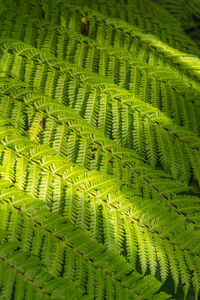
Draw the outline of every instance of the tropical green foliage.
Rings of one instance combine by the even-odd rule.
[[[141,299],[145,300],[186,299],[199,299],[200,279],[200,122],[199,96],[200,63],[198,46],[184,32],[180,15],[173,16],[173,10],[163,3],[172,15],[164,8],[145,0],[110,0],[51,1],[35,0],[0,0],[0,296],[0,300],[64,299],[109,299]]]

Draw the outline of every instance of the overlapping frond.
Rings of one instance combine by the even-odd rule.
[[[108,101],[111,102],[110,107],[110,116],[112,124],[112,138],[118,143],[127,147],[126,139],[131,135],[134,137],[138,138],[138,134],[145,136],[145,132],[147,141],[149,140],[149,130],[140,130],[137,135],[133,135],[134,128],[130,123],[129,129],[125,136],[122,136],[122,126],[120,120],[122,118],[121,111],[126,109],[131,122],[132,115],[137,112],[141,115],[143,120],[150,119],[152,133],[155,137],[155,131],[158,127],[164,139],[168,140],[167,148],[162,148],[165,152],[159,155],[167,155],[170,151],[173,153],[172,158],[168,157],[175,172],[171,170],[171,174],[175,177],[180,177],[177,171],[177,165],[174,163],[182,164],[181,160],[183,156],[178,154],[178,150],[175,144],[176,139],[181,140],[182,146],[188,157],[188,171],[191,165],[195,177],[198,181],[199,175],[199,171],[196,167],[196,160],[198,160],[199,138],[190,131],[173,124],[173,121],[148,104],[144,104],[144,102],[128,94],[125,90],[118,88],[114,85],[111,85],[102,78],[103,82],[94,87],[96,80],[102,80],[96,76],[91,78],[92,74],[90,72],[87,77],[85,73],[81,74],[81,70],[75,70],[69,67],[68,66],[70,74],[72,73],[72,80],[65,75],[68,71],[63,75],[63,71],[49,70],[36,65],[36,69],[34,72],[34,79],[30,81],[25,74],[21,73],[24,69],[24,64],[26,64],[25,72],[29,66],[29,59],[27,62],[19,61],[23,63],[17,66],[22,68],[18,70],[18,74],[14,73],[15,68],[15,64],[19,62],[18,57],[8,53],[2,55],[2,63],[7,70],[11,69],[10,76],[20,79],[22,77],[32,86],[44,89],[44,93],[49,96],[54,97],[57,87],[57,82],[60,81],[58,88],[59,88],[62,81],[63,89],[68,84],[69,94],[68,103],[65,104],[79,110],[79,106],[76,105],[76,102],[81,100],[81,95],[77,90],[81,89],[82,85],[91,86],[90,95],[85,100],[85,92],[83,95],[82,104],[84,108],[84,111],[82,115],[87,121],[98,127],[100,115],[99,110],[100,109],[99,100],[102,94],[108,105]],[[150,151],[146,145],[147,148],[144,147],[137,153],[144,157],[144,152],[146,152],[146,158],[153,167],[160,163],[152,157],[157,157],[156,147]],[[38,76],[42,78],[46,77],[47,84],[50,79],[52,82],[52,90],[49,86],[47,93],[47,85],[43,87],[34,84],[38,81]],[[133,139],[133,147],[138,144],[137,138],[135,142]],[[31,56],[37,54],[30,51]],[[105,132],[106,135],[110,135],[110,132]],[[6,68],[5,61],[7,61],[7,66]],[[105,98],[105,94],[109,96]]]

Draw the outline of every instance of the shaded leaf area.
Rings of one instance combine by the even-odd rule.
[[[179,0],[175,2],[169,1],[155,1],[160,4],[158,5],[163,5],[164,8],[172,15],[176,17],[187,35],[198,45],[199,48],[200,44],[200,39],[199,35],[200,23],[200,4],[198,0],[193,0],[188,2],[183,0]]]

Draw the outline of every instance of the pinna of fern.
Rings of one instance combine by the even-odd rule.
[[[0,223],[1,230],[0,245],[0,273],[7,277],[0,275],[0,298],[5,299],[71,299],[144,299],[198,299],[200,283],[200,265],[199,228],[200,224],[199,185],[200,180],[199,147],[199,50],[183,32],[179,23],[164,10],[149,1],[113,1],[106,5],[104,0],[98,2],[83,0],[78,2],[50,1],[31,1],[27,3],[23,1],[8,1],[1,6],[0,61]],[[167,24],[163,16],[168,16],[172,24]],[[177,33],[172,29],[177,23]]]
[[[84,188],[86,188],[90,191],[90,195],[94,197],[96,188],[98,185],[100,189],[99,183],[94,181],[95,179],[94,174],[91,179],[94,185],[93,189],[89,181],[87,184],[88,178],[86,176],[87,180],[84,185],[82,184],[86,181],[82,179],[83,169],[80,169],[80,173],[77,169],[75,173],[72,169],[68,172],[66,169],[67,165],[61,158],[61,165],[55,158],[52,151],[46,147],[46,150],[43,146],[43,149],[36,147],[35,150],[31,147],[33,143],[27,143],[26,139],[22,138],[18,132],[13,128],[7,125],[10,122],[5,120],[4,124],[7,128],[7,130],[4,129],[1,136],[3,144],[6,145],[6,149],[8,146],[8,151],[4,152],[5,163],[6,165],[2,167],[2,176],[10,180],[12,179],[15,183],[15,175],[20,179],[24,177],[22,167],[22,165],[28,169],[31,175],[28,179],[28,185],[24,188],[25,192],[31,195],[36,188],[36,184],[40,193],[40,198],[45,200],[50,203],[52,197],[50,192],[50,188],[53,189],[48,185],[50,184],[49,179],[50,181],[49,175],[46,177],[44,177],[44,172],[47,165],[49,171],[54,170],[53,173],[57,176],[63,174],[65,181],[71,182],[70,178],[73,178],[74,183],[78,184],[80,192]],[[162,239],[157,241],[157,237],[151,236],[152,234],[141,227],[138,227],[137,222],[131,224],[131,220],[123,209],[122,212],[125,218],[124,221],[125,226],[123,230],[123,222],[118,219],[120,214],[115,216],[115,220],[114,224],[118,222],[120,226],[113,236],[112,229],[113,225],[109,224],[109,223],[112,218],[112,214],[105,205],[103,202],[100,202],[101,212],[103,206],[103,216],[104,220],[102,226],[103,224],[103,232],[100,231],[100,228],[96,228],[96,229],[92,226],[88,224],[88,217],[92,222],[93,215],[89,216],[85,215],[84,217],[80,219],[79,214],[76,213],[78,207],[83,208],[82,203],[78,204],[81,199],[79,194],[75,194],[76,188],[70,188],[71,191],[65,187],[66,194],[65,201],[65,205],[63,215],[65,218],[69,218],[70,221],[81,226],[85,229],[90,227],[93,232],[91,232],[93,237],[98,238],[99,241],[103,241],[102,238],[105,239],[104,244],[110,249],[117,249],[116,247],[118,244],[119,250],[122,246],[122,238],[121,236],[125,230],[127,238],[128,236],[130,244],[132,240],[136,239],[139,249],[138,253],[142,271],[145,272],[147,269],[148,259],[151,267],[151,263],[153,268],[151,272],[154,274],[155,272],[155,262],[157,250],[162,251],[162,256],[166,257],[166,254],[163,253],[164,249],[168,249],[170,251],[172,256],[172,251],[181,251],[177,248],[171,249],[172,245],[170,247],[169,243],[166,244],[165,238],[162,242]],[[137,257],[137,248],[132,245],[130,249],[129,242],[127,245],[127,251],[129,259],[133,263],[130,265],[134,266],[135,262],[135,258],[133,261],[133,257]],[[149,242],[147,244],[151,249],[151,251],[155,250],[153,257],[151,252],[149,251],[150,258],[146,257],[145,251],[148,254],[148,249],[144,244],[144,242],[147,238]],[[178,269],[172,268],[172,276],[175,276],[174,280],[177,286],[178,284]],[[40,171],[38,170],[37,165],[42,157],[44,158],[44,153],[52,153],[51,156],[46,156],[47,160],[42,159],[42,168],[39,167]],[[165,279],[167,275],[167,266],[165,262],[162,267],[162,262],[159,262],[161,268],[164,268],[165,272],[162,278]],[[9,189],[5,194],[5,197],[8,197],[10,193],[13,198],[14,194],[13,191]],[[112,212],[114,206],[112,205],[118,203],[114,199],[109,205]],[[185,269],[186,280],[185,284],[189,285],[189,278]],[[103,197],[98,192],[97,196],[100,201],[100,198],[105,197],[105,192],[103,189]],[[41,173],[40,176],[43,175],[44,181],[42,179],[37,183],[39,172]],[[54,158],[55,162],[57,161],[56,166],[54,162],[51,168],[52,155]],[[34,165],[32,167],[27,165],[30,159]],[[52,203],[52,209],[59,206],[55,203]],[[177,239],[181,234],[181,232],[177,232],[176,241],[177,243]],[[173,256],[168,258],[173,261],[172,262],[177,259]],[[116,193],[112,197],[116,197],[120,199],[118,193],[114,192]],[[17,158],[13,152],[17,151],[19,158]],[[16,182],[16,185],[21,184],[19,185],[24,186],[24,184],[20,182]],[[10,140],[9,135],[10,137],[14,134],[12,133],[16,134],[13,136],[14,140]],[[181,260],[176,262],[177,265],[183,263]],[[68,198],[69,191],[71,194],[72,199]],[[155,238],[156,244],[156,251],[155,246],[153,242]],[[27,155],[26,152],[30,149],[32,150]],[[10,166],[15,166],[16,171]],[[69,210],[71,206],[71,212],[69,216]],[[10,163],[8,167],[8,158]],[[53,183],[51,178],[51,187]],[[180,257],[183,257],[183,251]],[[89,206],[93,203],[88,203]],[[185,287],[187,292],[188,287]],[[33,176],[34,173],[38,175],[38,176],[35,175]],[[141,220],[142,224],[145,222]],[[126,230],[129,228],[130,232]],[[31,158],[31,157],[33,157],[33,162]],[[69,162],[67,166],[70,166]],[[33,196],[37,196],[34,193]],[[21,173],[19,177],[19,172]],[[74,208],[76,210],[73,212]],[[122,229],[119,228],[122,226]],[[174,227],[173,230],[174,233]],[[119,235],[119,237],[116,236]]]

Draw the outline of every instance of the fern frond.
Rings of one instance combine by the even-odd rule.
[[[121,295],[121,290],[124,286],[126,289],[127,295],[132,293],[135,299],[141,299],[141,296],[137,293],[140,291],[144,292],[142,284],[147,280],[137,273],[130,272],[130,268],[126,262],[118,255],[110,251],[105,251],[105,248],[89,238],[89,235],[83,232],[69,223],[61,216],[54,214],[52,215],[41,201],[35,201],[35,199],[31,197],[24,202],[24,196],[26,195],[21,194],[9,200],[4,191],[2,189],[1,197],[1,201],[3,200],[4,206],[8,208],[11,214],[17,215],[17,217],[24,224],[23,228],[22,237],[26,232],[27,216],[30,224],[30,222],[36,225],[31,228],[35,231],[34,235],[29,235],[29,239],[35,239],[36,232],[40,231],[40,237],[41,233],[45,242],[40,245],[41,248],[41,262],[34,260],[34,265],[41,268],[41,265],[45,265],[50,275],[58,278],[62,282],[61,278],[71,280],[77,285],[79,281],[77,276],[73,276],[73,272],[78,272],[74,269],[70,270],[69,260],[72,260],[70,264],[79,264],[80,268],[83,263],[86,274],[92,266],[94,275],[96,279],[100,277],[104,280],[114,280],[114,289],[119,290]],[[160,284],[155,281],[155,285],[151,289],[152,296],[158,289]],[[65,269],[64,276],[61,275],[61,263],[65,258]],[[102,287],[102,282],[97,280],[97,285],[95,288],[97,294]],[[9,242],[4,245],[6,255],[11,259],[8,252],[8,246],[10,242]],[[63,290],[61,290],[57,297],[62,300],[65,295]],[[132,287],[133,282],[138,283],[135,287],[137,292],[133,292]],[[17,248],[19,249],[21,243],[17,243]],[[86,287],[81,284],[81,288],[84,289]],[[51,256],[46,255],[50,251]],[[104,265],[103,260],[108,262]],[[118,268],[116,264],[119,264],[120,268]],[[40,286],[45,286],[43,282]],[[107,292],[104,286],[104,288],[105,294]],[[54,293],[58,293],[57,288]],[[10,236],[10,240],[12,240],[12,236]],[[122,268],[122,263],[125,266]],[[2,255],[2,249],[0,252]],[[91,280],[89,277],[87,280]]]
[[[0,299],[97,299],[158,300],[199,298],[200,278],[200,201],[199,194],[200,176],[199,69],[200,65],[198,48],[183,31],[180,17],[176,19],[163,8],[149,0],[111,0],[108,4],[106,0],[42,1],[0,1],[0,233]],[[187,5],[190,13],[199,11],[193,1]]]
[[[191,133],[188,131],[182,129],[177,126],[172,126],[173,123],[170,120],[168,126],[166,124],[167,119],[163,117],[165,116],[159,117],[153,117],[152,115],[151,119],[155,127],[159,126],[157,124],[159,123],[160,128],[161,132],[163,129],[168,136],[168,131],[173,137],[173,139],[178,136],[182,141],[184,143],[186,142],[191,144],[191,147],[198,147],[199,143],[198,138],[194,135],[195,136],[191,136]],[[151,109],[150,106],[147,105],[143,106],[145,105],[141,103],[141,104],[144,108],[141,107],[140,112],[141,113],[146,117],[144,118],[148,118],[150,112],[145,110],[147,109],[151,111],[152,111],[152,107]],[[127,101],[129,102],[125,104],[122,103],[122,105],[128,105],[131,113],[132,109],[132,106],[131,109],[129,103],[134,103],[134,108],[136,108],[134,101],[131,98],[131,102]],[[118,98],[120,96],[114,97],[115,101],[119,101]],[[114,123],[117,128],[117,130],[119,130],[117,126],[118,125],[116,122]],[[96,116],[94,116],[95,121],[96,120]],[[174,163],[172,161],[172,163],[174,167]],[[156,115],[158,114],[155,111]],[[190,137],[188,136],[189,134],[190,136]],[[186,147],[186,145],[183,146]],[[90,83],[90,78],[89,81]],[[141,110],[142,108],[142,112]]]

